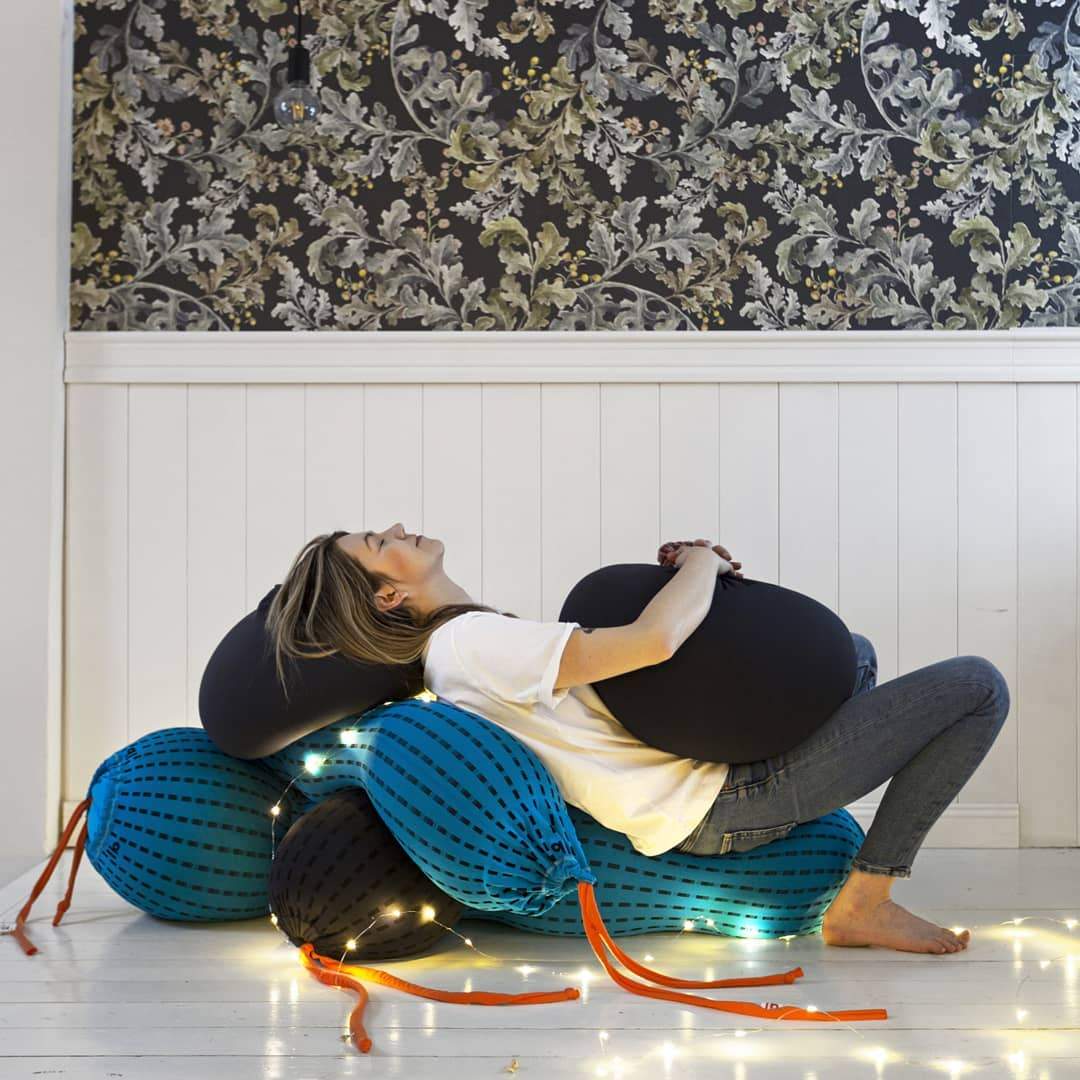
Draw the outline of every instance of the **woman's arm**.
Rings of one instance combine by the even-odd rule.
[[[718,571],[725,562],[717,552],[708,547],[696,546],[687,549],[682,564],[669,582],[661,588],[643,610],[637,620],[650,628],[666,643],[670,654],[674,653],[702,622],[710,609],[714,598]]]

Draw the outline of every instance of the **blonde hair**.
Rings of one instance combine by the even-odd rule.
[[[407,601],[388,611],[379,610],[374,600],[377,589],[384,584],[397,584],[389,578],[369,571],[335,542],[349,531],[340,530],[316,536],[305,544],[293,562],[270,605],[266,618],[266,627],[275,652],[278,677],[285,689],[284,657],[312,659],[338,654],[359,661],[382,665],[409,665],[421,660],[426,641],[440,625],[467,611],[488,611],[518,617],[483,604],[446,604],[423,616],[409,610]]]

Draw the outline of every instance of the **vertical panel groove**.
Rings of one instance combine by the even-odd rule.
[[[126,425],[125,437],[126,441],[125,467],[126,477],[125,507],[127,543],[126,562],[126,596],[125,601],[127,626],[126,631],[126,649],[125,696],[126,706],[125,731],[127,739],[131,741],[131,674],[132,670],[131,655],[131,634],[132,550],[131,523],[132,518],[131,503],[131,384],[124,385]]]
[[[486,456],[484,440],[486,384],[480,384],[480,391],[480,525],[479,529],[480,553],[479,567],[480,571],[480,604],[487,603],[485,596],[484,548],[485,523],[486,519],[484,505],[484,494],[486,482]]]
[[[775,383],[776,397],[776,516],[777,524],[776,555],[776,583],[781,584],[783,579],[782,574],[782,542],[783,532],[780,526],[781,515],[780,510],[782,498],[781,485],[782,425],[781,399],[783,388],[780,383]]]
[[[1024,400],[1018,384],[1016,388],[1017,405],[1016,409],[1017,433],[1017,595],[1017,653],[1016,680],[1017,695],[1022,694],[1022,668],[1020,663],[1021,647],[1020,637],[1023,626],[1023,609],[1022,584],[1023,576],[1020,568],[1024,566],[1024,553],[1021,548],[1021,512],[1023,505],[1020,494],[1024,484],[1024,476],[1022,462],[1023,450],[1020,436],[1022,425],[1021,412]],[[1022,733],[1018,728],[1017,735],[1017,783],[1018,831],[1021,845],[1025,834],[1025,825],[1021,778],[1024,774],[1021,759],[1023,738]],[[1077,450],[1074,445],[1074,459]]]
[[[243,595],[247,604],[249,584],[248,545],[248,444],[249,437],[248,406],[248,384],[244,384],[243,389],[242,400],[243,430],[242,435],[243,441],[242,464],[243,534],[241,538],[243,557],[244,578],[243,585]]]
[[[302,443],[303,449],[302,488],[302,504],[304,543],[309,538],[309,518],[307,482],[309,451],[308,428],[307,424],[308,406],[308,384],[304,383],[302,387],[301,402],[303,433]]]
[[[189,383],[185,388],[184,458],[185,474],[185,498],[184,502],[185,524],[185,549],[184,553],[185,579],[184,605],[185,609],[185,630],[184,685],[185,701],[184,724],[192,726],[192,703],[189,696],[190,690],[190,658],[191,644],[190,583],[191,579],[190,564],[190,540],[191,524],[190,501],[190,401],[191,387]]]
[[[425,485],[424,481],[425,475],[425,406],[427,385],[420,385],[420,452],[419,489],[419,515],[420,523],[416,531],[422,534],[425,526],[424,514],[425,498]]]

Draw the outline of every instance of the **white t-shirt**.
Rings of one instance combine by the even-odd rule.
[[[571,633],[581,623],[533,621],[492,612],[472,611],[457,615],[431,634],[423,652],[425,687],[440,698],[498,724],[530,748],[545,765],[567,803],[582,809],[607,829],[624,833],[639,852],[652,857],[674,848],[690,834],[709,809],[727,777],[729,765],[686,758],[646,745],[619,723],[589,683],[554,691],[563,650]]]

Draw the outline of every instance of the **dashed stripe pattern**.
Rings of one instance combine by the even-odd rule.
[[[282,800],[280,816],[273,822],[269,809],[283,793],[279,778],[262,762],[233,759],[217,749],[202,729],[181,726],[148,734],[109,756],[96,770],[89,788],[86,857],[114,891],[138,908],[161,918],[188,921],[237,920],[266,914],[273,827],[279,840],[307,801],[291,792]]]

